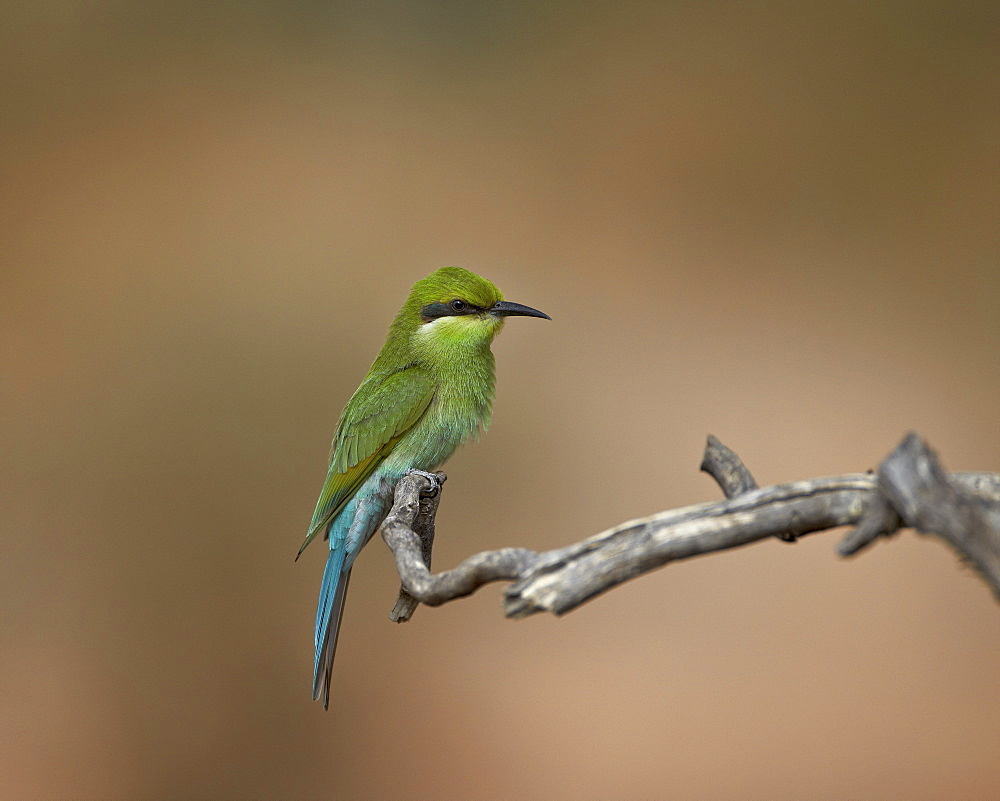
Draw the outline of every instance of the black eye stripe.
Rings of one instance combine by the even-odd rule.
[[[468,302],[458,298],[445,302],[437,302],[425,305],[421,309],[421,317],[428,321],[446,316],[458,316],[479,313],[481,309]]]

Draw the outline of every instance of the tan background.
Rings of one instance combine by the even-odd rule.
[[[398,586],[385,546],[373,542],[354,572],[328,714],[310,700],[314,605],[324,557],[319,547],[293,563],[323,477],[327,448],[340,409],[365,372],[411,283],[442,264],[464,264],[495,280],[509,298],[548,311],[554,322],[513,319],[496,345],[500,392],[491,433],[454,457],[439,523],[437,566],[495,546],[557,547],[627,518],[720,496],[697,466],[709,431],[739,450],[762,484],[873,468],[910,428],[924,433],[951,469],[1000,469],[999,81],[997,4],[949,2],[844,3],[468,4],[245,2],[212,12],[197,2],[5,4],[0,15],[0,344],[0,549],[0,795],[5,798],[830,799],[997,798],[1000,793],[1000,614],[987,589],[942,546],[907,533],[850,563],[833,556],[837,534],[815,535],[793,547],[774,542],[674,566],[621,587],[563,619],[503,620],[497,586],[396,627],[386,620]]]

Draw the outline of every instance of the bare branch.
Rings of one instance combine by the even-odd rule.
[[[888,537],[897,532],[902,525],[902,521],[885,496],[875,492],[870,499],[867,507],[858,523],[857,527],[845,537],[837,547],[838,554],[845,557],[856,554],[873,543],[880,536]]]
[[[709,435],[707,441],[700,470],[709,474],[714,478],[727,498],[732,498],[755,489],[759,486],[738,455],[722,443],[713,435]]]
[[[479,586],[493,581],[517,579],[539,555],[529,550],[510,548],[483,553],[468,559],[457,568],[435,576],[429,570],[434,533],[434,516],[440,500],[441,490],[428,498],[425,494],[432,483],[422,475],[408,474],[396,485],[394,506],[381,525],[382,537],[393,552],[402,583],[399,597],[390,617],[397,622],[406,622],[419,602],[433,606],[473,593]],[[444,473],[436,473],[442,485],[446,478]]]
[[[405,520],[403,532],[417,535],[421,543],[421,556],[423,564],[428,572],[431,566],[432,550],[435,533],[435,518],[441,495],[441,487],[448,477],[443,473],[435,473],[438,483],[437,488],[430,488],[431,482],[423,479],[428,488],[428,492],[422,492],[417,488],[418,504],[415,514]],[[405,587],[401,586],[398,598],[389,618],[395,622],[405,622],[409,620],[416,609],[420,601],[408,592]],[[404,481],[415,477],[407,476]],[[392,525],[400,525],[395,520]],[[395,506],[390,515],[396,512]],[[389,523],[388,516],[384,524]]]
[[[700,469],[712,475],[720,486],[727,498],[732,498],[758,488],[757,483],[738,455],[722,443],[713,435],[709,435]],[[794,543],[797,539],[794,533],[780,531],[773,536],[785,542]]]
[[[570,546],[541,553],[514,547],[477,554],[450,571],[433,576],[429,570],[434,515],[441,496],[421,499],[432,483],[422,476],[409,474],[397,484],[394,506],[381,527],[383,538],[394,553],[403,588],[392,618],[401,622],[408,619],[418,601],[434,606],[470,594],[484,584],[500,580],[514,582],[504,590],[506,615],[517,618],[544,611],[562,614],[625,581],[673,561],[746,545],[775,535],[784,539],[847,525],[857,525],[838,547],[842,555],[854,554],[878,538],[906,526],[940,536],[976,568],[1000,600],[1000,473],[944,473],[930,449],[912,433],[881,466],[877,474],[853,474],[794,482],[760,488],[737,455],[710,436],[701,468],[712,475],[729,498],[724,501],[689,506],[629,521]]]
[[[977,480],[981,488],[991,487],[992,493],[971,492],[960,482],[946,475],[935,454],[918,435],[911,433],[883,463],[879,471],[879,490],[904,522],[921,533],[934,534],[943,539],[978,571],[1000,601],[1000,506],[994,497],[1000,483],[1000,476],[994,476],[990,483],[985,476]]]

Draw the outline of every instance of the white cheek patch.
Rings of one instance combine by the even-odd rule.
[[[435,336],[441,332],[458,324],[459,318],[454,316],[444,316],[433,319],[429,322],[422,324],[417,330],[418,336],[425,337]]]
[[[450,350],[474,347],[488,346],[502,325],[502,321],[491,321],[488,316],[472,315],[441,316],[421,325],[415,332],[415,341],[431,347],[446,347]]]
[[[435,335],[438,327],[444,318],[436,318],[428,322],[422,324],[416,331],[418,337],[424,338],[427,337],[431,337]]]

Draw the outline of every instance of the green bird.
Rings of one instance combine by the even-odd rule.
[[[391,324],[385,343],[368,373],[342,412],[333,442],[328,472],[305,540],[298,554],[321,532],[329,542],[329,553],[322,581],[316,617],[313,698],[329,706],[330,678],[347,587],[354,560],[390,510],[395,486],[408,471],[430,472],[445,462],[462,442],[488,425],[494,396],[495,364],[490,345],[509,315],[552,319],[536,309],[507,301],[491,282],[461,267],[444,267],[414,284],[407,300]]]

